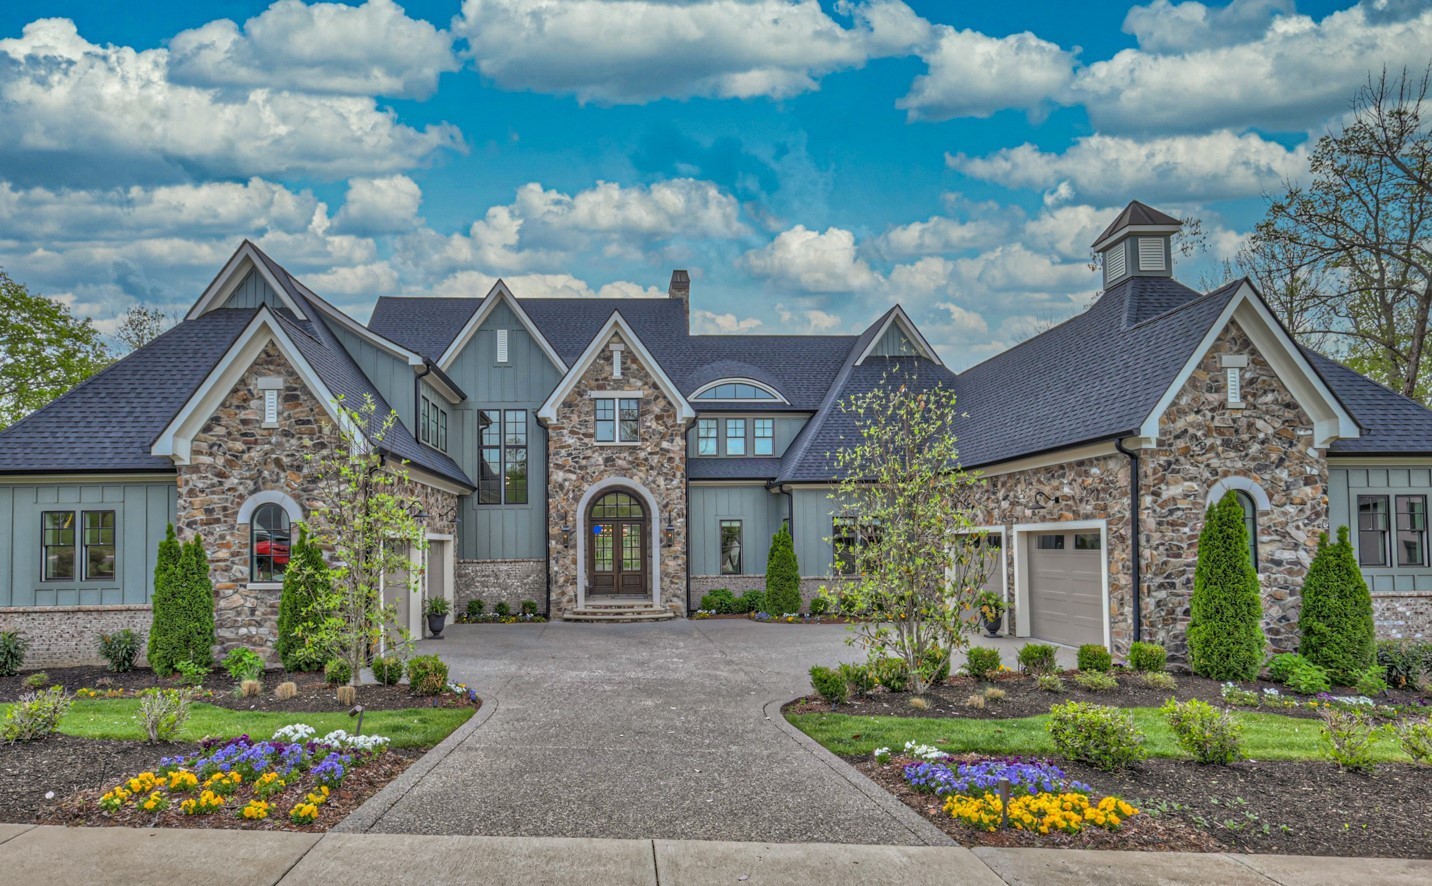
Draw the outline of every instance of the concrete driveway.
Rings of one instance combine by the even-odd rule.
[[[423,641],[420,652],[438,652],[450,665],[452,678],[473,685],[488,702],[487,719],[366,829],[394,833],[846,843],[915,844],[931,842],[930,830],[882,791],[851,779],[849,767],[833,765],[766,718],[765,704],[809,690],[808,667],[858,659],[842,626],[763,625],[741,620],[676,621],[652,624],[454,625],[443,641]]]

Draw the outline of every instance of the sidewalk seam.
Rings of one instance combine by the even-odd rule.
[[[1216,853],[1223,857],[1235,862],[1249,871],[1263,878],[1269,882],[1281,886],[1287,886],[1284,882],[1263,871],[1258,870],[1245,862],[1239,855],[1230,853]]]
[[[327,837],[327,832],[324,832],[305,849],[273,882],[273,886],[280,886],[283,882],[300,862],[320,843]]]
[[[17,823],[25,826],[25,829],[11,835],[0,840],[0,845],[2,845],[29,832],[34,829],[37,825],[24,823]]]

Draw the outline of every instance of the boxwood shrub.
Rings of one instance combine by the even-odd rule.
[[[1064,756],[1109,771],[1131,767],[1146,757],[1144,734],[1137,728],[1131,714],[1118,708],[1082,702],[1071,702],[1053,705],[1050,710],[1049,732],[1057,750]]]
[[[1144,673],[1161,672],[1166,668],[1167,655],[1164,647],[1156,643],[1144,642],[1135,642],[1131,644],[1128,658],[1129,664],[1133,670]]]
[[[1108,672],[1112,667],[1112,655],[1104,646],[1097,644],[1086,644],[1079,647],[1077,655],[1077,661],[1078,669],[1082,671],[1089,671]]]

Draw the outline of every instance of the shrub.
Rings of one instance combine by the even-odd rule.
[[[813,616],[821,616],[829,613],[830,603],[830,598],[823,596],[816,596],[811,601],[809,605],[809,613]]]
[[[801,610],[800,576],[798,563],[794,550],[792,537],[788,527],[783,524],[773,536],[769,547],[765,580],[765,597],[768,610],[775,614],[795,613]]]
[[[871,670],[878,684],[893,692],[906,692],[909,682],[909,672],[903,659],[892,657],[877,659]]]
[[[1172,675],[1162,671],[1144,673],[1140,675],[1141,682],[1147,687],[1166,691],[1173,691],[1177,689],[1177,681]]]
[[[927,711],[930,707],[929,699],[919,696],[913,696],[907,700],[911,708],[920,711]]]
[[[101,634],[98,640],[98,648],[100,655],[107,661],[107,669],[112,672],[121,673],[132,670],[140,648],[140,642],[134,631],[126,628],[111,634]]]
[[[1388,688],[1385,669],[1379,665],[1373,665],[1364,671],[1358,678],[1354,685],[1357,692],[1363,695],[1370,696],[1378,695],[1387,692]]]
[[[350,684],[343,684],[336,687],[336,697],[339,704],[346,707],[351,707],[356,703],[357,697],[357,686]]]
[[[1035,684],[1037,689],[1041,691],[1052,692],[1062,692],[1066,689],[1064,681],[1058,674],[1042,674],[1035,677]]]
[[[325,681],[330,685],[339,685],[351,682],[352,676],[351,668],[347,661],[343,659],[335,658],[326,663],[324,670]]]
[[[1145,736],[1137,729],[1131,714],[1116,708],[1081,702],[1069,702],[1052,706],[1048,730],[1056,747],[1063,756],[1106,770],[1126,768],[1144,759],[1146,753],[1143,747]]]
[[[1118,679],[1111,674],[1099,671],[1081,671],[1075,675],[1074,680],[1078,686],[1087,691],[1101,692],[1115,690],[1118,686]]]
[[[1427,719],[1409,719],[1398,722],[1394,727],[1400,748],[1418,765],[1432,765],[1432,722]]]
[[[409,661],[407,670],[411,691],[416,695],[429,697],[439,695],[446,687],[448,679],[448,666],[436,655],[415,656]]]
[[[967,651],[967,658],[965,669],[968,674],[978,680],[986,680],[1001,668],[1001,656],[999,650],[991,648],[972,646]]]
[[[1309,664],[1308,660],[1299,654],[1295,653],[1280,653],[1272,656],[1267,663],[1267,668],[1270,679],[1279,683],[1286,683],[1294,670],[1305,665]]]
[[[983,693],[976,693],[966,697],[965,704],[968,706],[977,709],[984,709],[986,705],[986,699]]]
[[[1343,770],[1359,772],[1372,772],[1375,768],[1372,748],[1377,729],[1371,718],[1362,712],[1336,708],[1324,708],[1318,711],[1324,723],[1320,737],[1326,755]]]
[[[521,601],[520,608],[521,613],[526,616],[534,616],[538,614],[538,605],[536,601],[529,599]]]
[[[264,672],[264,660],[248,647],[237,647],[229,652],[223,660],[223,666],[234,681],[255,680]]]
[[[310,644],[309,639],[315,636],[320,625],[328,615],[324,608],[332,593],[332,579],[320,545],[308,536],[306,527],[300,526],[298,540],[291,548],[290,559],[284,575],[278,617],[276,650],[285,669],[291,672],[318,671],[324,664],[322,654]]]
[[[1296,692],[1307,695],[1311,695],[1329,691],[1330,687],[1330,681],[1327,672],[1322,668],[1305,660],[1299,663],[1295,663],[1285,682],[1286,686]]]
[[[46,737],[54,732],[60,720],[69,710],[72,698],[62,687],[56,686],[41,692],[25,693],[11,706],[0,726],[0,741],[11,743],[31,741]]]
[[[371,666],[374,677],[381,685],[395,685],[402,679],[404,668],[402,661],[396,656],[389,655],[387,656],[380,656],[374,659]]]
[[[465,612],[468,619],[472,620],[476,620],[482,617],[485,606],[484,602],[479,599],[472,599],[467,601],[465,608]]]
[[[169,741],[176,739],[190,712],[193,696],[190,689],[150,689],[141,694],[139,718],[144,725],[150,742]]]
[[[277,686],[274,691],[275,698],[281,700],[288,700],[297,696],[297,684],[291,681],[285,681]]]
[[[1056,650],[1053,645],[1045,644],[1028,643],[1021,647],[1017,656],[1018,662],[1022,671],[1027,674],[1036,675],[1053,673],[1057,669]]]
[[[49,675],[43,671],[36,671],[25,677],[23,681],[23,685],[28,688],[35,690],[45,689],[51,683]]]
[[[494,613],[499,617],[507,617],[511,615],[511,606],[505,601],[499,601],[494,607]]]
[[[424,614],[430,616],[441,616],[445,617],[451,613],[451,603],[446,597],[442,596],[428,598],[424,605]]]
[[[1376,661],[1372,604],[1370,594],[1351,545],[1348,526],[1340,526],[1336,543],[1329,543],[1325,534],[1321,537],[1318,550],[1307,572],[1303,587],[1299,626],[1301,637],[1298,651],[1315,664],[1325,669],[1337,685],[1352,686]]]
[[[1258,577],[1249,555],[1249,541],[1242,507],[1231,491],[1209,509],[1199,540],[1193,592],[1190,603],[1190,619],[1186,632],[1190,665],[1196,674],[1215,680],[1253,680],[1263,660],[1266,641],[1261,627],[1262,607]]]
[[[721,614],[734,613],[737,609],[737,599],[729,589],[719,588],[702,595],[700,609]]]
[[[1162,672],[1166,669],[1167,653],[1163,646],[1155,643],[1145,642],[1133,642],[1130,648],[1128,660],[1131,668],[1136,671],[1146,673]]]
[[[1377,662],[1386,670],[1386,679],[1390,686],[1401,689],[1409,685],[1416,685],[1420,678],[1427,672],[1428,664],[1432,662],[1432,643],[1420,643],[1409,640],[1382,640],[1377,643],[1376,654]]]
[[[848,683],[837,670],[817,665],[812,667],[809,672],[812,685],[816,692],[833,708],[845,702],[848,697]]]
[[[763,590],[748,590],[736,602],[737,612],[748,613],[766,611],[766,597]]]
[[[209,674],[210,670],[206,665],[186,660],[175,663],[175,668],[181,677],[181,682],[187,686],[196,687],[202,686],[204,678]]]
[[[983,693],[985,700],[993,702],[1002,701],[1007,697],[1007,693],[1003,689],[991,686],[986,688]]]
[[[1086,644],[1079,647],[1077,655],[1077,666],[1080,671],[1108,672],[1112,667],[1112,655],[1104,646],[1097,644]]]
[[[197,536],[186,544],[180,544],[170,524],[165,538],[160,544],[156,567],[148,657],[151,666],[160,676],[174,673],[182,661],[207,666],[213,661],[212,652],[215,643],[214,598],[207,557],[201,541]]]
[[[1242,725],[1235,721],[1227,710],[1218,710],[1205,702],[1195,699],[1180,703],[1171,698],[1161,709],[1181,748],[1191,755],[1197,763],[1226,765],[1242,758],[1241,747]]]
[[[28,640],[16,631],[5,631],[0,633],[0,676],[15,676],[20,672],[29,645]]]
[[[940,685],[948,680],[951,668],[951,653],[949,649],[933,646],[927,649],[921,665],[922,672],[927,686]]]
[[[876,685],[870,666],[864,664],[844,663],[837,668],[840,674],[847,684],[856,695],[867,695]]]

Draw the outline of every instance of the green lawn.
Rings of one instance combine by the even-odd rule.
[[[301,722],[314,727],[320,736],[336,729],[353,730],[356,721],[345,713],[303,713],[238,711],[196,702],[180,735],[180,740],[193,741],[208,737],[230,738],[245,734],[258,738],[268,738],[281,726]],[[364,714],[363,732],[389,737],[394,747],[431,747],[473,716],[473,708],[426,708],[371,711]],[[59,726],[59,732],[79,737],[144,741],[146,734],[138,716],[140,702],[136,699],[82,699],[76,701]],[[9,705],[0,705],[0,718],[8,711]]]
[[[1047,730],[1049,715],[999,720],[915,718],[884,716],[855,716],[825,713],[789,715],[789,721],[834,753],[845,755],[865,755],[882,746],[898,751],[911,739],[953,753],[981,753],[995,755],[1054,756],[1055,750]],[[1320,721],[1265,713],[1234,713],[1245,726],[1244,753],[1251,760],[1325,760],[1319,740]],[[1129,709],[1147,738],[1145,746],[1153,757],[1185,758],[1157,708]],[[1374,745],[1379,762],[1411,762],[1384,733]]]

